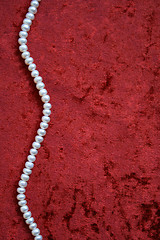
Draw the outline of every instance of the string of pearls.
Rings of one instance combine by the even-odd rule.
[[[40,235],[40,231],[35,222],[31,212],[28,207],[25,194],[27,185],[27,181],[29,180],[29,176],[32,172],[32,168],[34,167],[34,164],[38,150],[41,146],[41,142],[43,141],[43,138],[46,134],[46,129],[48,128],[48,124],[50,121],[51,108],[51,104],[49,103],[50,97],[47,93],[47,90],[45,89],[45,85],[43,82],[42,78],[39,74],[38,70],[36,70],[36,65],[28,50],[27,43],[28,32],[30,29],[31,24],[35,17],[34,15],[37,13],[37,9],[41,0],[32,0],[29,8],[22,25],[21,26],[21,31],[19,32],[19,36],[18,43],[20,44],[19,49],[22,53],[21,55],[24,60],[26,65],[28,65],[28,70],[31,71],[31,75],[34,79],[35,85],[36,83],[36,87],[39,91],[39,94],[43,103],[43,111],[42,122],[40,123],[40,127],[37,131],[37,135],[35,136],[35,140],[32,144],[32,148],[30,149],[30,153],[27,158],[20,181],[19,181],[17,190],[18,194],[17,196],[18,204],[22,213],[26,223],[28,224],[32,234],[33,235],[35,240],[43,240],[42,235]]]

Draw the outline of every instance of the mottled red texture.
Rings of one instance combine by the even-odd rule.
[[[28,204],[45,240],[139,240],[160,239],[160,170],[159,166],[160,144],[159,134],[160,128],[160,100],[159,96],[160,86],[160,4],[159,0],[136,0],[132,1],[122,0],[42,0],[28,38],[28,46],[42,77],[51,96],[52,110],[51,123],[44,141],[37,157],[36,163],[29,181],[27,189]],[[17,40],[21,25],[30,2],[29,0],[1,1],[1,34],[0,45],[1,67],[0,71],[1,85],[1,164],[0,189],[1,197],[0,240],[26,240],[33,239],[23,219],[16,200],[16,190],[18,182],[42,115],[42,104],[34,83],[19,53]]]

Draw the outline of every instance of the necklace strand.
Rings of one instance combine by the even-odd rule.
[[[45,85],[41,76],[39,76],[39,72],[36,68],[36,64],[34,63],[34,59],[30,56],[30,52],[28,51],[27,42],[28,33],[30,29],[31,24],[35,17],[34,15],[37,13],[37,9],[41,0],[32,0],[28,9],[28,13],[26,15],[22,25],[21,26],[21,31],[19,32],[19,36],[18,43],[20,44],[19,49],[22,54],[21,55],[24,60],[26,65],[28,65],[28,70],[31,71],[31,75],[34,79],[35,85],[36,83],[36,87],[39,91],[39,94],[43,103],[43,111],[42,122],[40,123],[40,127],[37,131],[37,135],[35,136],[35,140],[32,144],[32,148],[30,149],[30,153],[27,158],[20,181],[19,180],[17,191],[18,193],[17,198],[19,207],[20,205],[20,210],[23,214],[26,224],[28,224],[32,234],[33,235],[35,240],[43,240],[42,235],[40,235],[40,231],[35,222],[31,212],[28,207],[25,194],[27,185],[27,181],[29,180],[29,176],[32,172],[32,168],[34,167],[34,164],[38,150],[41,146],[41,142],[42,142],[44,137],[46,134],[46,129],[48,128],[48,124],[50,120],[51,109],[51,105],[49,102],[51,97],[47,94],[47,90],[45,89]]]

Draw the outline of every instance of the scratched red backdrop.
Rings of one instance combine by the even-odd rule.
[[[28,46],[51,97],[52,109],[51,122],[44,141],[37,157],[36,163],[27,188],[27,202],[45,240],[141,240],[160,239],[160,137],[160,99],[159,95],[160,89],[160,4],[159,0],[87,0],[42,0],[28,37]],[[1,27],[0,50],[1,62],[0,66],[1,106],[0,114],[1,122],[1,135],[0,146],[1,150],[0,183],[1,202],[0,235],[0,240],[27,240],[32,239],[31,233],[24,221],[16,200],[16,188],[30,148],[39,125],[42,114],[42,103],[32,78],[26,67],[18,49],[18,34],[30,2],[29,0],[1,1],[0,16]]]

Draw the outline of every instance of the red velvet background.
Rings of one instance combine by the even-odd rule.
[[[159,159],[160,151],[159,126],[160,100],[159,96],[160,84],[160,4],[159,0],[86,0],[42,0],[29,34],[28,41],[29,50],[37,65],[51,98],[52,108],[51,123],[44,141],[38,155],[27,189],[28,204],[44,238],[50,240],[139,240],[160,239],[160,176]],[[18,182],[42,115],[42,104],[34,83],[19,53],[17,40],[21,25],[30,4],[30,0],[8,1],[0,0],[1,6],[0,12],[1,24],[0,54],[1,58],[0,70],[1,90],[1,140],[0,189],[1,197],[0,240],[26,240],[33,239],[23,219],[16,200],[16,190]]]

